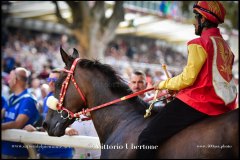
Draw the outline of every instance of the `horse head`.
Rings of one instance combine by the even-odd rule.
[[[136,97],[128,100],[122,100],[121,97],[131,94],[132,91],[127,84],[111,66],[106,64],[103,64],[96,60],[93,61],[85,59],[79,59],[76,48],[70,57],[61,47],[60,51],[62,59],[66,66],[61,73],[59,78],[55,85],[54,97],[48,97],[47,105],[49,106],[49,110],[45,120],[43,126],[48,132],[49,136],[63,136],[66,128],[77,119],[81,118],[81,115],[86,115],[91,112],[91,119],[102,119],[94,122],[95,127],[100,126],[101,130],[97,130],[99,135],[105,135],[102,137],[108,137],[104,130],[108,130],[109,135],[115,129],[118,123],[120,123],[119,119],[129,117],[139,117],[143,122],[143,115],[145,111],[145,105],[142,100]],[[107,104],[106,106],[115,106],[110,108],[94,111],[105,106]],[[113,124],[111,128],[106,123],[102,123],[102,121],[109,121]],[[119,103],[110,103],[115,100],[119,100]]]
[[[79,112],[82,108],[86,107],[86,101],[82,90],[77,86],[81,86],[75,81],[75,79],[79,79],[79,75],[75,74],[74,70],[76,69],[77,70],[76,64],[79,59],[79,55],[75,47],[73,53],[70,57],[61,47],[60,51],[62,59],[66,66],[65,67],[61,73],[59,78],[55,85],[55,87],[54,96],[48,98],[47,103],[47,104],[49,108],[46,118],[43,124],[43,126],[47,131],[50,136],[63,136],[65,133],[65,129],[76,120],[77,117],[72,114]],[[80,91],[82,100],[78,101],[80,100],[77,98],[79,95],[79,89]]]

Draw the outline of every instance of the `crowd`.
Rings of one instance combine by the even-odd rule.
[[[66,51],[70,53],[72,48],[78,48],[78,44],[74,38],[66,35],[50,34],[34,31],[13,28],[9,28],[7,32],[8,37],[4,39],[5,43],[2,47],[2,57],[3,71],[8,74],[14,66],[20,66],[29,69],[32,75],[31,79],[38,77],[38,78],[42,79],[46,78],[49,73],[50,69],[63,66],[59,52],[60,43]],[[107,48],[105,53],[106,63],[108,63],[109,57],[119,60],[131,62],[147,63],[152,64],[157,64],[164,63],[170,66],[177,67],[183,66],[184,63],[186,63],[186,58],[182,54],[163,44],[156,40],[136,37],[131,38],[127,36],[117,36],[115,40],[110,43]],[[132,69],[136,69],[133,65]]]
[[[121,35],[123,36],[117,36],[114,41],[112,41],[106,51],[105,56],[108,57],[108,56],[113,57],[119,60],[124,60],[136,62],[141,62],[151,64],[157,64],[164,63],[171,66],[179,67],[184,65],[186,61],[186,54],[184,57],[182,53],[181,53],[174,49],[172,48],[175,46],[170,46],[166,43],[162,41],[148,38],[137,37],[133,37],[125,35],[125,36]]]

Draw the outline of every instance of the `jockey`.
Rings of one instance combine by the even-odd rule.
[[[232,72],[232,68],[234,60],[234,56],[230,48],[227,43],[223,38],[217,25],[223,23],[226,12],[222,4],[218,1],[198,1],[193,7],[193,11],[195,14],[195,20],[194,24],[195,28],[195,34],[201,37],[189,41],[187,45],[188,51],[188,57],[187,64],[184,68],[182,73],[174,77],[170,78],[155,85],[155,89],[161,90],[164,89],[179,91],[175,99],[167,104],[154,118],[142,132],[139,137],[138,141],[138,145],[158,145],[166,140],[181,130],[194,123],[208,117],[222,114],[230,111],[236,108],[235,102],[237,95],[237,89],[234,82]],[[140,149],[142,150],[137,150],[137,158],[153,158],[155,155],[155,150]]]

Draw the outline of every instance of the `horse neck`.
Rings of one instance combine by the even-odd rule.
[[[130,123],[136,123],[140,126],[144,126],[144,121],[143,114],[140,114],[138,109],[136,108],[140,108],[140,107],[144,108],[143,104],[141,104],[135,97],[135,100],[126,100],[113,105],[107,106],[101,109],[91,112],[91,116],[95,127],[101,142],[101,143],[105,143],[106,141],[116,130],[121,129],[122,133],[126,129],[132,129],[128,127]],[[100,91],[105,94],[93,94],[97,92],[95,92],[91,95],[88,97],[92,97],[91,104],[89,104],[89,108],[100,105],[107,102],[120,98],[120,96],[113,96],[112,92],[105,90],[107,91]]]
[[[125,129],[127,134],[132,128],[128,127],[132,125],[136,128],[136,132],[140,132],[145,126],[146,122],[143,117],[145,110],[144,105],[140,101],[136,100],[136,97],[128,100],[123,101],[91,112],[91,117],[93,121],[94,125],[99,137],[101,143],[104,143],[111,135],[111,134],[115,135],[114,132],[119,130],[124,132]],[[124,93],[120,93],[123,95],[114,94],[109,87],[109,85],[116,85],[114,84],[109,84],[107,78],[100,72],[97,70],[82,69],[78,72],[83,74],[85,76],[81,76],[78,73],[78,82],[80,87],[83,91],[87,100],[87,104],[88,108],[92,108],[100,105],[120,98],[127,95]],[[138,112],[142,111],[142,113]],[[123,92],[125,91],[120,91]]]

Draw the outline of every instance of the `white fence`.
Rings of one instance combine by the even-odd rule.
[[[32,144],[41,144],[52,145],[68,147],[84,148],[91,149],[100,149],[100,142],[98,137],[82,136],[76,135],[78,136],[71,136],[65,135],[61,137],[55,137],[47,136],[49,135],[45,132],[29,132],[24,130],[18,129],[10,129],[2,131],[2,140],[10,141],[15,142],[19,142],[24,143],[30,154],[30,158],[36,158],[36,153],[34,148]]]

